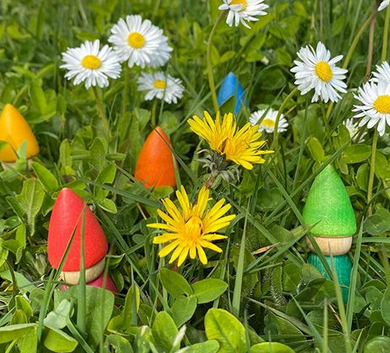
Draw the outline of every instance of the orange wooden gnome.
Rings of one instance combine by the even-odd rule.
[[[83,215],[85,215],[84,244],[84,256],[86,273],[86,283],[90,282],[98,278],[104,269],[104,260],[108,250],[108,245],[103,230],[94,215],[81,198],[70,189],[64,187],[59,194],[53,209],[50,221],[48,237],[48,253],[49,261],[54,268],[58,269],[63,258],[68,244],[74,232],[73,242],[71,243],[69,252],[61,272],[60,278],[71,284],[77,284],[79,280],[80,274],[81,252],[82,240],[81,234],[83,221]]]
[[[148,187],[168,186],[175,187],[176,185],[175,171],[171,149],[170,148],[171,144],[169,138],[161,127],[157,127],[150,133],[143,146],[138,159],[135,171],[135,178],[140,181],[144,182],[145,187],[150,188]]]
[[[4,107],[0,117],[0,141],[7,142],[7,145],[0,150],[0,161],[8,163],[13,163],[18,159],[16,153],[25,140],[27,143],[27,152],[26,159],[31,158],[39,153],[39,147],[36,139],[31,129],[25,119],[15,107],[10,104],[6,104]]]

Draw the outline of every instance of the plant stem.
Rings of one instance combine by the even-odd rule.
[[[371,153],[370,170],[368,186],[367,195],[367,204],[369,205],[368,212],[369,216],[372,212],[372,205],[369,203],[371,202],[373,186],[375,170],[375,165],[376,153],[378,137],[378,132],[375,128],[374,135],[372,145]],[[390,7],[388,7],[386,11],[386,15],[384,27],[383,40],[381,57],[381,61],[385,61],[387,56],[388,36],[390,17]],[[376,15],[376,8],[372,15]]]
[[[225,16],[225,11],[223,11],[215,23],[210,33],[208,42],[207,47],[207,68],[208,78],[213,105],[215,113],[216,114],[219,110],[215,85],[213,73],[212,60],[211,56],[212,46],[213,39],[217,28],[219,24]]]
[[[129,68],[127,64],[128,63],[125,63],[124,74],[124,84],[122,92],[122,105],[121,109],[122,113],[122,117],[124,116],[127,110],[128,99],[129,91]]]
[[[369,38],[369,45],[367,58],[366,69],[366,73],[364,79],[364,84],[368,81],[371,74],[372,61],[373,55],[374,35],[377,16],[376,17],[377,10],[377,6],[375,2],[374,7],[375,16],[372,19],[370,23]]]
[[[383,42],[382,47],[381,57],[381,61],[385,61],[387,56],[388,44],[388,34],[389,30],[390,14],[390,6],[388,6],[386,10],[386,14],[384,26]]]
[[[278,144],[278,126],[280,118],[287,105],[294,96],[298,91],[297,87],[296,89],[295,87],[285,99],[279,109],[277,115],[275,123],[275,126],[273,134],[273,141],[270,150],[274,150],[274,146],[276,148]]]
[[[376,154],[376,150],[378,138],[378,132],[375,128],[374,135],[372,145],[371,155],[370,166],[370,171],[368,184],[367,199],[367,204],[369,204],[368,212],[369,216],[372,212],[372,207],[370,203],[372,196],[373,184],[374,180],[375,164]]]
[[[103,104],[98,92],[96,86],[92,86],[92,90],[96,101],[98,113],[101,119],[101,121],[105,130],[106,130],[107,135],[109,135],[109,127]]]
[[[342,68],[345,69],[347,68],[354,52],[359,41],[361,37],[367,28],[370,24],[372,20],[376,15],[377,11],[373,11],[369,17],[363,24],[356,35],[351,45],[347,54],[344,62]],[[328,108],[327,115],[326,113],[326,118],[329,122],[329,118],[332,112],[334,106],[334,102],[331,102]]]

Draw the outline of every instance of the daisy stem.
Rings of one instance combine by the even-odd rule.
[[[98,113],[101,119],[103,126],[107,133],[108,135],[109,133],[109,127],[103,104],[103,103],[95,86],[92,86],[92,90],[96,101]]]
[[[381,56],[381,60],[382,62],[386,60],[388,47],[388,34],[389,30],[390,14],[390,6],[388,6],[386,10],[386,14],[384,26],[384,31],[382,49]]]
[[[376,156],[376,150],[378,138],[378,132],[376,128],[374,131],[374,135],[372,145],[371,155],[370,166],[370,171],[368,184],[367,197],[367,204],[369,204],[368,212],[369,216],[372,212],[372,207],[370,203],[372,196],[373,185],[374,179],[375,166]]]
[[[224,11],[223,11],[215,23],[210,33],[208,42],[207,47],[207,68],[208,78],[213,105],[216,114],[219,110],[219,105],[218,107],[217,97],[214,79],[213,73],[212,60],[211,54],[212,48],[213,39],[216,32],[216,30],[219,24],[225,16],[226,12]]]
[[[369,216],[372,212],[372,205],[370,204],[372,197],[373,186],[375,170],[376,154],[377,145],[378,137],[378,132],[375,128],[374,135],[372,145],[371,153],[370,170],[368,185],[367,196],[367,204],[369,205],[368,212]],[[385,61],[387,56],[388,39],[388,35],[390,18],[390,7],[388,7],[386,11],[386,15],[384,27],[383,38],[381,57],[381,61]],[[376,8],[375,13],[376,15]]]
[[[372,20],[376,15],[376,11],[373,11],[369,17],[363,24],[357,33],[351,45],[347,54],[343,65],[342,68],[345,69],[347,68],[354,52],[359,41],[361,37],[367,28],[370,24]],[[326,115],[326,119],[329,120],[329,118],[332,112],[334,106],[334,102],[331,102],[328,108],[327,114]]]
[[[151,124],[154,129],[156,126],[156,119],[157,121],[156,117],[157,105],[157,101],[155,98],[154,101],[152,105],[151,118]]]
[[[277,115],[275,122],[275,126],[273,134],[273,141],[270,150],[274,150],[274,147],[277,148],[278,144],[278,126],[280,118],[287,105],[289,102],[294,96],[298,91],[297,87],[296,89],[295,87],[285,99],[279,109]]]

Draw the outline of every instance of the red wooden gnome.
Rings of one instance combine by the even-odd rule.
[[[104,262],[108,249],[108,245],[103,230],[94,215],[81,198],[70,189],[64,187],[59,194],[54,206],[50,220],[48,239],[48,255],[49,261],[54,268],[58,269],[69,242],[74,232],[73,240],[70,246],[69,252],[61,272],[60,278],[70,284],[78,284],[80,276],[81,253],[82,239],[81,235],[83,220],[85,214],[84,244],[85,274],[87,283],[97,279],[104,269]]]

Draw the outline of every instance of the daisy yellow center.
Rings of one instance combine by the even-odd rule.
[[[388,95],[380,95],[382,96],[378,96],[374,103],[374,108],[375,108],[377,112],[384,114],[390,114],[390,96]]]
[[[153,84],[155,88],[160,89],[165,89],[166,87],[166,82],[163,80],[158,80],[160,79],[156,80],[155,80]]]
[[[142,34],[135,32],[129,34],[127,40],[129,45],[134,48],[137,49],[139,49],[145,46],[145,38]]]
[[[247,0],[234,0],[229,4],[232,5],[242,5],[242,7],[240,11],[244,11],[246,9],[247,5]]]
[[[184,226],[183,237],[187,242],[196,243],[199,241],[201,236],[203,232],[203,223],[201,219],[197,216],[191,216]]]
[[[262,125],[269,128],[273,128],[275,125],[275,121],[271,119],[266,118],[264,119],[263,120],[261,124]]]
[[[100,68],[101,66],[101,60],[97,57],[93,55],[88,55],[83,58],[81,63],[83,67],[88,69],[95,70]]]
[[[317,75],[321,80],[325,82],[329,82],[333,77],[333,73],[331,68],[329,64],[328,63],[323,61],[319,61],[315,66],[315,71]]]

